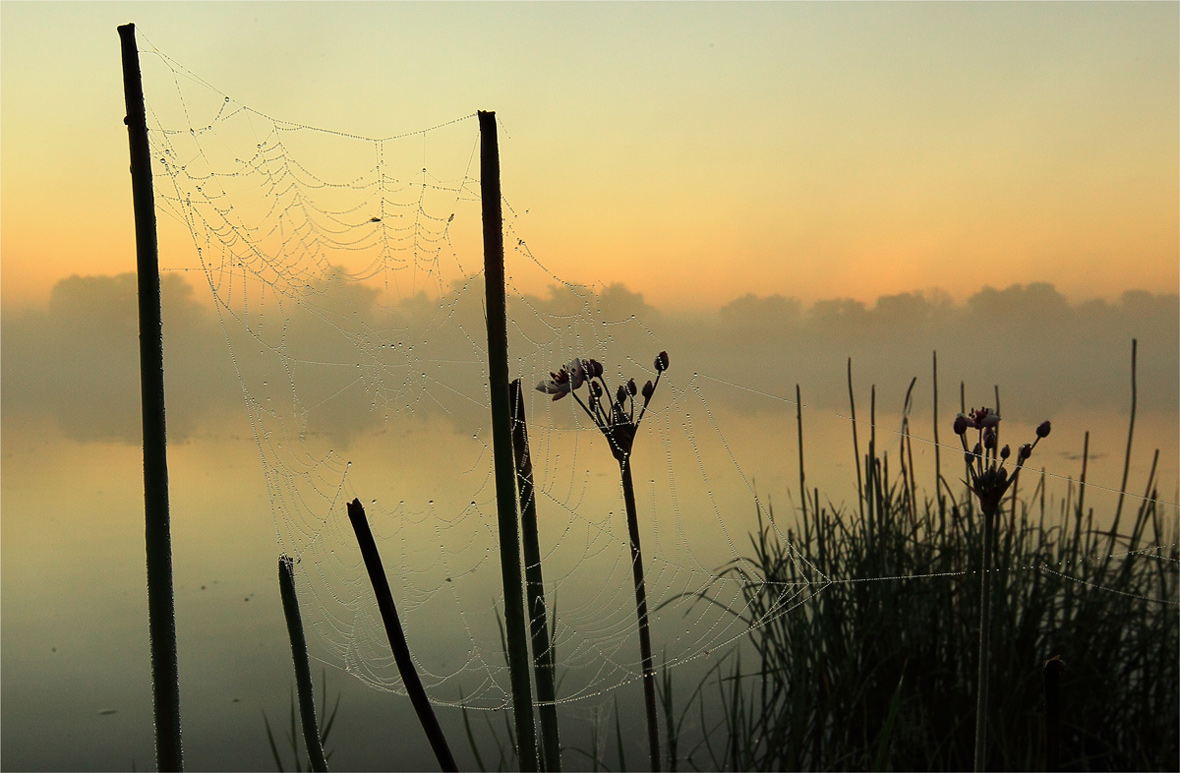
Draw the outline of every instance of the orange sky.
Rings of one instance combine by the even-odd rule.
[[[153,45],[240,102],[278,117],[375,137],[416,130],[487,108],[500,116],[505,197],[523,214],[516,224],[534,253],[561,277],[580,282],[624,282],[660,308],[714,308],[744,293],[793,295],[806,301],[842,295],[868,301],[892,292],[941,288],[960,300],[983,286],[1048,281],[1073,298],[1116,297],[1126,288],[1175,293],[1180,282],[1180,7],[1173,3],[937,4],[189,4],[4,3],[0,11],[0,289],[5,308],[43,302],[54,282],[71,274],[133,271],[132,221],[116,25],[136,21],[143,50]],[[184,233],[162,233],[165,265],[193,264]]]

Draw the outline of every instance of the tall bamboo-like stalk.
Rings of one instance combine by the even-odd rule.
[[[134,24],[117,27],[120,36],[126,109],[125,121],[129,135],[137,256],[141,390],[144,458],[145,528],[150,641],[157,768],[161,770],[183,770],[169,509],[159,269],[154,197],[142,82]]]
[[[328,770],[315,712],[314,693],[311,676],[308,651],[296,591],[292,558],[284,554],[279,557],[279,576],[280,594],[291,644],[302,729],[308,753],[311,770],[324,773]]]
[[[533,659],[540,718],[541,758],[544,770],[560,771],[562,767],[556,707],[554,653],[550,637],[540,552],[535,492],[521,381],[517,379],[510,383],[510,399],[513,411],[513,442],[521,511],[521,529],[533,652]]]
[[[496,491],[498,507],[498,532],[505,606],[504,617],[519,761],[522,771],[535,771],[538,765],[524,602],[524,584],[521,569],[521,552],[518,526],[509,380],[502,213],[497,131],[494,111],[478,111],[481,136],[481,189],[486,311],[488,337],[489,379]]]

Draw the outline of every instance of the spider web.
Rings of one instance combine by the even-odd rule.
[[[375,688],[404,693],[344,510],[354,496],[364,501],[417,665],[432,702],[498,710],[511,701],[498,612],[504,606],[498,559],[484,319],[477,124],[474,114],[385,137],[368,137],[271,117],[220,92],[158,51],[144,51],[157,206],[191,237],[198,265],[191,269],[207,282],[237,372],[269,497],[279,550],[295,557],[305,615],[328,659]],[[711,368],[698,353],[672,347],[668,333],[620,288],[573,284],[555,275],[529,247],[521,214],[505,201],[511,373],[523,382],[536,487],[546,598],[557,623],[554,638],[561,704],[596,698],[641,679],[628,538],[618,474],[605,439],[571,399],[556,401],[530,388],[576,357],[598,358],[611,385],[654,378],[654,354],[668,349],[673,361],[640,428],[632,456],[656,659],[669,669],[708,661],[780,615],[796,613],[832,582],[889,581],[895,577],[827,578],[795,547],[795,523],[779,520],[753,478],[768,450],[783,456],[793,452],[795,413],[812,428],[850,423],[844,412],[803,410],[785,383],[740,383]],[[747,591],[763,582],[749,559],[749,535],[764,526],[778,538],[803,581],[779,587],[773,604],[755,614]],[[934,445],[896,414],[871,421],[857,420],[864,444],[877,428],[883,445],[911,432],[925,469]],[[831,490],[822,472],[795,488],[783,462],[766,479],[771,490]],[[1170,563],[1174,532],[1161,543],[1134,553]],[[759,424],[761,446],[752,446],[732,427],[743,422]],[[754,419],[726,407],[736,402],[757,405]],[[1089,496],[1113,498],[1116,487],[1091,485]],[[948,469],[962,450],[943,440]],[[840,463],[834,469],[846,486],[854,466]],[[1060,471],[1043,473],[1044,480],[1070,482]]]

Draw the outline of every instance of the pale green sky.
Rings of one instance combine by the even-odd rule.
[[[579,282],[625,282],[660,307],[717,306],[743,293],[874,299],[881,294],[940,286],[960,300],[984,285],[1048,280],[1072,298],[1115,297],[1124,289],[1176,290],[1180,244],[1180,7],[1173,3],[868,3],[655,3],[4,3],[0,8],[0,89],[4,304],[39,302],[54,282],[72,273],[114,273],[131,269],[131,211],[116,25],[134,21],[141,38],[239,101],[278,117],[376,137],[419,129],[482,109],[495,109],[502,122],[505,196],[529,211],[529,244],[557,273]]]

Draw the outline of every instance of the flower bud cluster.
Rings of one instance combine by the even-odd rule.
[[[1008,445],[998,448],[1000,416],[991,408],[972,409],[968,414],[958,414],[953,423],[953,430],[960,438],[964,452],[964,457],[970,479],[968,486],[979,498],[982,509],[989,515],[996,512],[1005,493],[1015,482],[1025,462],[1030,458],[1037,443],[1049,435],[1051,428],[1050,421],[1043,421],[1035,430],[1036,438],[1031,444],[1026,443],[1018,449],[1016,466],[1010,477],[1004,465],[1012,454]],[[966,434],[971,428],[978,432],[978,440],[969,451]]]
[[[541,392],[552,395],[555,402],[570,393],[611,443],[612,452],[621,463],[629,455],[637,429],[662,375],[669,368],[669,357],[666,351],[661,351],[654,361],[656,381],[648,380],[641,389],[632,378],[615,389],[613,401],[604,401],[604,397],[612,393],[603,376],[603,366],[594,359],[575,359],[556,373],[551,372],[549,380],[540,382],[535,389]],[[577,391],[584,384],[588,384],[588,404],[582,401]],[[641,396],[642,403],[636,416],[636,396]]]

